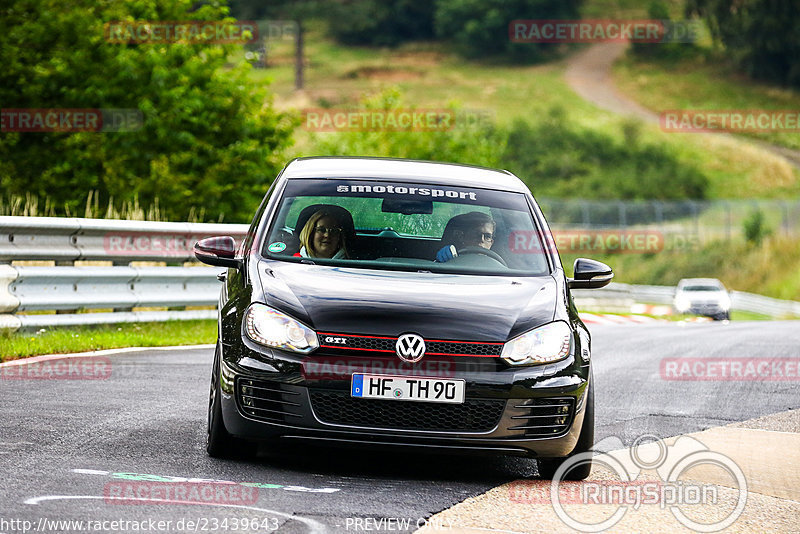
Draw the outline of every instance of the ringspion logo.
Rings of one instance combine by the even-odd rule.
[[[644,506],[656,506],[660,509],[669,509],[675,520],[685,527],[697,532],[718,532],[732,525],[743,513],[748,497],[748,483],[743,471],[730,457],[710,449],[700,441],[689,436],[680,436],[670,446],[656,436],[644,435],[638,437],[627,452],[621,439],[614,436],[605,439],[595,445],[595,450],[615,451],[595,455],[595,451],[588,451],[571,456],[560,465],[550,482],[529,488],[512,485],[509,489],[509,498],[517,502],[538,502],[542,497],[542,489],[546,489],[555,513],[564,524],[579,532],[602,532],[612,528],[632,509],[637,510]],[[719,485],[692,481],[690,475],[696,469],[710,470],[725,477],[725,484],[735,495],[736,499],[721,499]],[[579,482],[565,480],[565,474],[589,462],[593,465],[589,479]],[[568,504],[602,505],[608,513],[595,515],[578,512]],[[697,518],[692,512],[699,506],[714,507],[714,517]],[[655,471],[656,479],[640,477],[643,471]],[[605,470],[603,480],[591,480],[592,474]]]

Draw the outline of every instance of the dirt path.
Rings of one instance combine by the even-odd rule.
[[[633,116],[651,124],[659,124],[659,118],[657,113],[642,106],[619,91],[613,82],[612,73],[612,66],[626,51],[629,43],[598,43],[571,57],[568,62],[565,77],[568,84],[578,95],[602,109],[621,115]],[[783,159],[796,168],[800,169],[800,151],[752,139],[746,139],[725,133],[717,134],[690,134],[694,135],[707,135],[725,139],[733,143],[754,145]]]

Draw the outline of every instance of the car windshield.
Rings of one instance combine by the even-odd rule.
[[[696,285],[694,286],[687,286],[683,288],[682,287],[683,291],[696,292],[707,292],[722,291],[722,288],[716,286],[704,285]]]
[[[542,241],[525,195],[518,193],[428,184],[361,180],[295,179],[288,182],[262,247],[262,255],[274,259],[368,268],[476,274],[505,274],[540,276],[550,272]]]

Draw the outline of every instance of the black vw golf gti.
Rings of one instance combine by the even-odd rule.
[[[232,236],[207,238],[195,244],[195,254],[204,263],[227,267],[219,305],[219,335],[211,380],[207,451],[213,456],[240,454],[256,442],[282,441],[514,455],[537,458],[542,475],[552,475],[562,459],[589,449],[593,443],[594,413],[590,337],[571,300],[570,289],[604,287],[613,276],[609,266],[587,259],[576,260],[572,279],[566,277],[545,219],[526,185],[509,172],[461,165],[373,158],[303,158],[292,161],[274,182],[255,215],[247,237],[237,246]],[[566,476],[584,479],[591,466],[584,464]]]

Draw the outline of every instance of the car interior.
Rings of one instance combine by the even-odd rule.
[[[295,255],[300,249],[300,233],[312,215],[322,209],[332,212],[340,222],[350,259],[391,264],[400,264],[416,266],[430,266],[434,264],[437,252],[443,247],[452,244],[454,228],[453,220],[455,216],[451,216],[440,235],[413,235],[399,232],[391,226],[376,227],[356,226],[352,212],[337,204],[319,202],[303,207],[295,220],[289,215],[291,202],[287,202],[278,216],[269,240],[265,244],[280,242],[287,246],[277,255],[283,257]],[[448,261],[448,266],[481,269],[501,270],[512,269],[547,271],[547,263],[542,254],[521,255],[510,252],[508,237],[515,226],[529,220],[525,213],[515,221],[510,211],[492,208],[491,215],[496,224],[494,244],[489,250],[478,247],[465,247],[457,257]],[[383,201],[383,212],[428,215],[432,213],[432,202]]]

